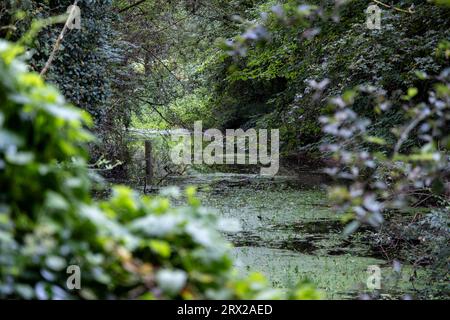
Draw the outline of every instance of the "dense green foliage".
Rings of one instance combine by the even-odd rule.
[[[366,105],[371,102],[365,96],[355,101],[355,110],[374,121],[373,130],[387,139],[394,139],[384,128],[398,124],[402,121],[400,108],[402,92],[412,85],[424,90],[430,87],[431,81],[418,81],[415,71],[436,74],[447,64],[447,60],[437,56],[435,52],[441,40],[449,38],[449,10],[424,1],[399,1],[397,5],[403,9],[415,4],[413,13],[401,12],[392,9],[382,8],[382,29],[373,31],[366,27],[366,9],[370,2],[360,1],[349,1],[339,7],[334,7],[334,1],[311,1],[312,6],[303,8],[303,15],[311,14],[309,18],[290,21],[299,1],[284,1],[282,6],[273,1],[254,1],[252,5],[239,7],[238,11],[228,11],[229,15],[239,13],[240,17],[233,20],[218,19],[216,28],[203,30],[201,22],[194,17],[188,17],[190,26],[198,32],[202,31],[205,37],[215,39],[205,45],[201,42],[192,47],[183,29],[172,30],[169,49],[161,52],[159,59],[169,62],[181,84],[170,74],[162,74],[160,79],[178,87],[188,87],[188,94],[182,90],[171,99],[171,95],[155,100],[165,106],[156,106],[171,125],[191,126],[194,119],[204,119],[206,126],[225,128],[273,127],[281,129],[283,148],[286,154],[294,154],[302,150],[317,151],[317,141],[323,137],[318,119],[320,114],[327,112],[326,100],[357,85],[373,85],[388,92],[388,97],[395,107],[388,113],[378,114]],[[218,38],[234,40],[234,44],[262,37],[265,43],[243,47],[232,47],[234,59],[220,51]],[[329,82],[318,101],[309,84],[327,78]],[[212,8],[200,5],[197,10],[205,15],[214,14]],[[160,90],[147,89],[151,96],[160,96]],[[182,10],[173,19],[184,14]],[[154,114],[156,119],[161,119],[158,114]],[[192,59],[186,61],[185,55]],[[156,23],[161,21],[155,16]],[[143,121],[149,123],[148,118]]]
[[[24,53],[23,47],[0,41],[0,297],[47,298],[316,298],[320,296],[308,283],[289,293],[268,289],[264,279],[259,274],[243,280],[234,276],[228,247],[217,230],[222,223],[198,202],[194,189],[169,189],[159,196],[143,197],[125,187],[114,187],[112,199],[99,202],[92,199],[92,184],[102,180],[86,168],[98,168],[99,163],[112,165],[101,171],[104,177],[122,179],[131,185],[143,185],[142,143],[129,140],[131,127],[155,129],[192,128],[195,121],[203,120],[203,129],[279,128],[283,166],[322,168],[335,180],[329,196],[346,227],[345,234],[352,234],[362,225],[369,225],[378,231],[366,234],[375,245],[394,248],[383,258],[395,257],[412,265],[433,266],[433,280],[442,284],[442,295],[448,294],[448,223],[450,184],[450,101],[450,1],[403,0],[377,3],[381,8],[381,29],[366,28],[366,9],[373,1],[309,1],[308,5],[296,0],[210,0],[133,1],[129,0],[81,0],[82,29],[67,32],[45,79],[59,89],[55,89],[34,73],[27,72],[18,55]],[[44,20],[66,10],[73,0],[19,1],[11,0],[0,3],[0,37],[25,45],[28,67],[37,73],[44,67],[63,25]],[[164,138],[153,142],[156,167],[164,167],[164,174],[185,174],[187,167],[171,166],[168,154],[171,144]],[[66,266],[73,264],[82,266],[82,291],[71,291],[65,288]],[[188,202],[186,207],[173,208],[171,198]],[[424,206],[412,219],[404,213]]]
[[[165,190],[165,196],[141,197],[126,187],[115,187],[111,200],[98,203],[93,202],[90,195],[91,178],[86,167],[85,144],[91,137],[84,128],[91,120],[85,113],[67,104],[56,89],[45,84],[38,75],[27,71],[25,64],[15,57],[23,52],[23,48],[1,41],[0,46],[0,93],[1,97],[0,120],[0,298],[51,299],[92,298],[211,298],[316,298],[320,295],[309,285],[305,284],[288,294],[278,290],[268,290],[265,279],[257,274],[241,280],[233,275],[228,243],[223,241],[217,230],[218,222],[215,216],[199,205],[194,188],[186,189],[187,207],[172,208],[168,197],[180,197],[178,189]],[[69,290],[65,283],[68,278],[66,269],[70,264],[81,267],[81,290]]]

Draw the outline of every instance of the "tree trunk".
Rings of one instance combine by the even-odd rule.
[[[147,140],[145,142],[145,160],[146,166],[145,171],[146,169],[145,184],[146,186],[152,184],[153,177],[153,173],[152,154],[152,146],[151,141]]]

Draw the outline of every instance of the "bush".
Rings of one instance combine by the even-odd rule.
[[[187,207],[171,208],[169,196],[181,197],[178,189],[165,190],[165,194],[155,197],[142,197],[126,187],[115,186],[112,199],[98,203],[93,201],[90,194],[92,180],[87,169],[85,143],[93,139],[86,129],[91,122],[90,117],[84,112],[67,104],[56,89],[44,83],[38,75],[28,72],[24,63],[17,57],[24,49],[1,40],[0,48],[0,298],[51,299],[181,298],[185,299],[200,298],[298,298],[311,299],[321,297],[310,284],[305,284],[290,292],[268,289],[265,279],[257,273],[246,279],[236,278],[229,253],[230,246],[224,241],[217,230],[218,222],[214,215],[200,205],[193,188],[186,189]],[[67,285],[68,276],[67,269],[72,264],[81,269],[81,290],[70,290]]]

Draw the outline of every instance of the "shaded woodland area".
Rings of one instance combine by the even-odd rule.
[[[449,299],[450,134],[450,2],[446,0],[425,1],[289,0],[45,0],[3,0],[0,4],[0,299]],[[192,132],[198,120],[205,130],[279,130],[279,172],[273,177],[260,176],[261,164],[176,164],[172,162],[170,134],[177,128]],[[382,281],[375,289],[366,283],[368,266],[381,267]],[[68,288],[68,265],[81,269],[81,288]],[[80,7],[81,28],[66,28],[72,23],[70,5]],[[379,9],[380,27],[369,27],[373,6]]]

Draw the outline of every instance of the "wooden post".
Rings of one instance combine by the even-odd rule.
[[[150,185],[152,184],[153,176],[152,154],[152,146],[151,141],[147,140],[145,142],[145,161],[146,165],[145,186]]]

